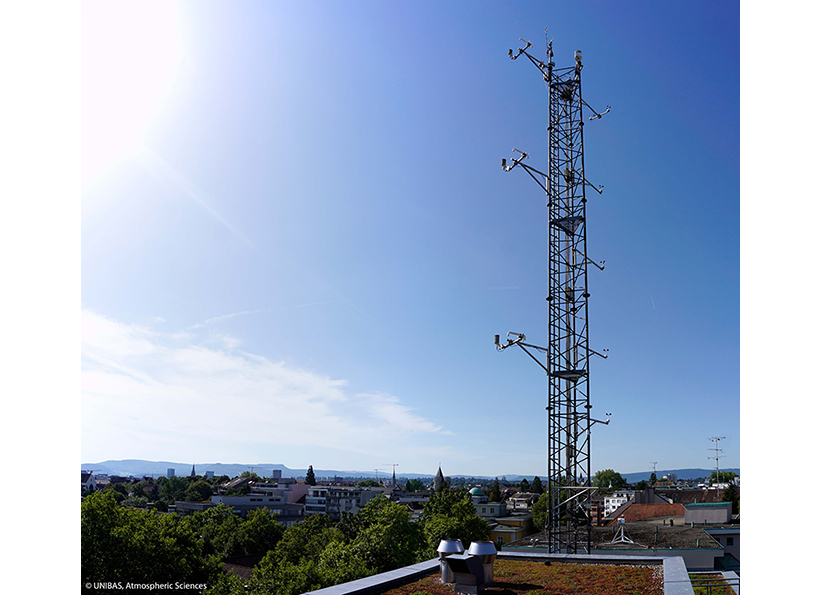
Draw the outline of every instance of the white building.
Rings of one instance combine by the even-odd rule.
[[[613,495],[604,497],[604,515],[606,519],[621,506],[627,503],[630,499],[627,495]]]
[[[97,485],[94,474],[90,472],[81,471],[81,493],[88,491],[86,490],[94,491],[97,489]]]
[[[310,486],[306,495],[305,514],[326,514],[337,520],[341,518],[343,512],[354,514],[363,507],[373,498],[381,494],[390,497],[394,488],[387,488],[352,486]]]

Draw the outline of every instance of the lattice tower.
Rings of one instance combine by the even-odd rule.
[[[524,55],[541,71],[548,90],[548,170],[545,174],[523,163],[528,154],[514,149],[520,155],[509,165],[503,159],[503,168],[508,171],[519,165],[544,188],[547,199],[548,221],[547,307],[548,321],[548,347],[544,348],[524,343],[525,337],[522,333],[509,333],[505,345],[494,338],[499,350],[517,344],[543,367],[548,379],[547,477],[548,505],[546,528],[549,549],[553,552],[582,553],[590,551],[592,478],[590,429],[593,423],[603,423],[590,417],[590,359],[592,355],[608,356],[589,349],[588,324],[588,264],[604,268],[587,257],[586,187],[602,193],[585,178],[583,136],[583,105],[595,114],[589,119],[599,119],[608,109],[600,115],[583,101],[581,79],[582,64],[581,51],[575,52],[575,65],[565,68],[555,68],[551,43],[547,44],[547,63],[536,59],[527,51],[532,45],[528,42],[516,55],[509,49],[512,60]],[[531,348],[541,351],[546,359],[544,365],[531,352]]]

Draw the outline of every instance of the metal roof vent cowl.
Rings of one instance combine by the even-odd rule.
[[[484,587],[493,583],[493,563],[497,556],[497,551],[493,541],[476,541],[472,542],[468,550],[468,554],[473,556],[479,558],[483,566],[483,577]]]
[[[453,554],[443,559],[453,574],[455,592],[462,594],[476,594],[482,592],[493,580],[493,562],[496,557],[496,548],[492,541],[474,541],[465,554]]]
[[[438,547],[437,552],[440,560],[441,578],[443,584],[449,584],[455,582],[454,574],[445,560],[447,557],[455,554],[460,555],[464,553],[464,548],[460,539],[442,539]]]

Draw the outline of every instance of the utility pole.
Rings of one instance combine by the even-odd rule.
[[[528,42],[515,53],[509,49],[509,57],[514,60],[524,56],[540,70],[542,79],[548,88],[548,174],[525,164],[529,154],[514,148],[517,157],[509,164],[506,159],[502,160],[503,171],[510,171],[519,166],[537,183],[546,195],[548,214],[548,286],[546,299],[548,312],[548,347],[542,347],[527,343],[524,333],[509,332],[503,345],[495,334],[495,346],[500,351],[514,345],[520,348],[543,369],[548,378],[548,508],[546,519],[549,553],[589,553],[591,546],[590,504],[593,492],[590,455],[590,431],[593,424],[610,422],[592,419],[590,415],[590,357],[594,355],[607,359],[607,349],[600,353],[588,348],[588,301],[590,297],[587,274],[589,263],[603,271],[605,262],[595,263],[587,254],[586,187],[602,194],[602,187],[596,187],[585,178],[583,151],[583,106],[594,112],[589,120],[600,119],[610,108],[599,114],[582,99],[581,88],[582,53],[576,50],[572,67],[554,68],[552,44],[546,38],[546,61],[538,60],[527,51],[533,46]],[[533,355],[535,351],[541,353],[545,360]]]

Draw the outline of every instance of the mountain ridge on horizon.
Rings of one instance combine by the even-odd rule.
[[[151,461],[139,459],[124,459],[120,460],[107,460],[95,463],[81,463],[81,469],[111,475],[140,477],[145,476],[157,477],[166,475],[168,469],[173,467],[176,476],[189,476],[192,466],[197,474],[203,475],[205,471],[214,471],[215,475],[227,475],[233,478],[245,471],[255,472],[262,477],[272,477],[274,469],[281,471],[283,478],[304,478],[308,469],[290,468],[282,464],[264,463],[250,465],[238,463],[182,463],[166,461]],[[314,473],[317,478],[367,478],[377,475],[373,472],[350,470],[328,470],[315,468]],[[695,479],[709,476],[715,470],[699,468],[660,470],[656,472],[658,478],[671,473],[677,474],[678,479]],[[530,480],[537,475],[506,474],[485,476],[458,474],[444,474],[451,477],[492,480],[496,477],[516,482],[526,479]],[[629,473],[620,473],[628,483],[633,483],[650,477],[651,471]],[[397,477],[408,479],[434,478],[435,473],[397,473]],[[739,474],[740,468],[722,468],[721,471],[730,471]],[[385,471],[379,477],[386,478],[390,476],[391,472]],[[543,480],[547,480],[544,475],[539,477]]]

